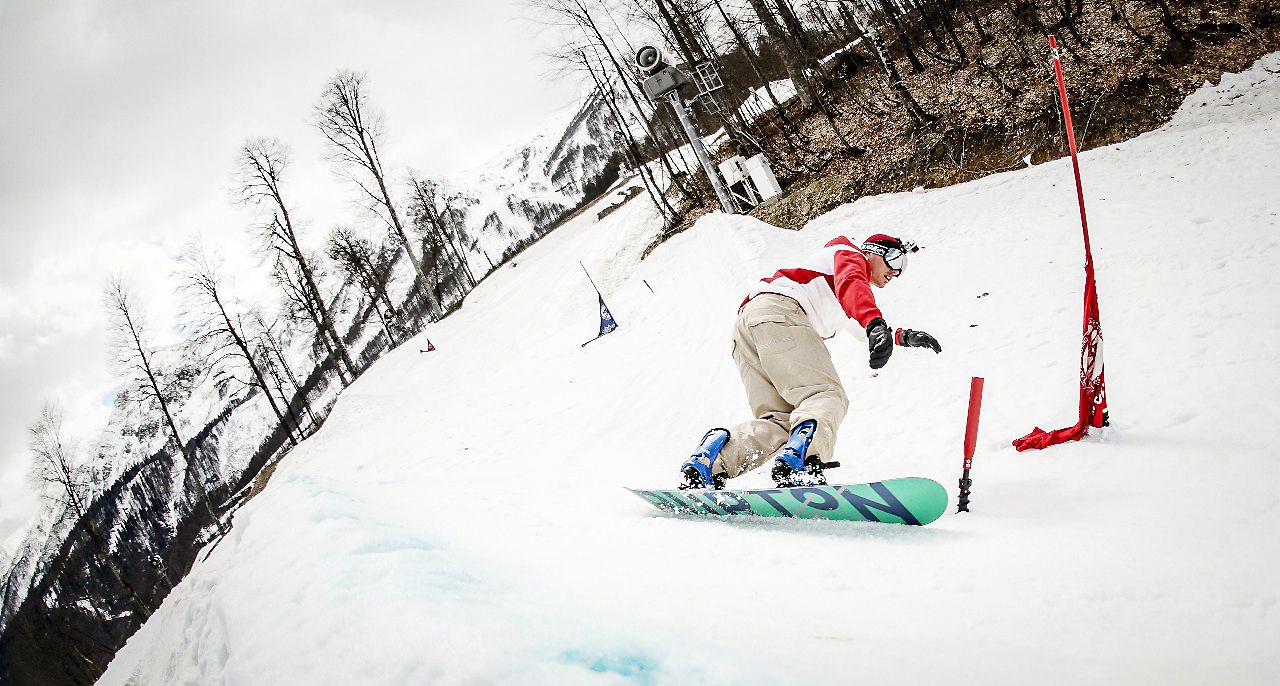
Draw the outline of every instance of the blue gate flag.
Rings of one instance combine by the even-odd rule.
[[[599,337],[607,334],[618,328],[618,324],[612,316],[607,307],[603,298],[599,293],[599,307],[601,319]]]
[[[619,326],[609,311],[601,293],[594,283],[584,265],[580,262],[582,267],[593,287],[597,292],[599,300],[600,327],[598,336],[582,344],[583,347],[589,343],[599,339],[601,337],[616,330]]]

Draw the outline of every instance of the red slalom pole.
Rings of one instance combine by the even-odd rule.
[[[957,512],[967,512],[972,482],[970,476],[978,429],[984,381],[983,377],[972,377],[971,384],[968,413],[964,443],[964,451],[963,472],[959,482],[960,491]]]
[[[1074,174],[1082,226],[1085,257],[1084,309],[1083,318],[1079,399],[1079,417],[1076,425],[1052,431],[1044,431],[1037,426],[1027,435],[1012,442],[1018,451],[1044,448],[1064,442],[1079,440],[1085,436],[1089,428],[1106,426],[1109,420],[1106,400],[1102,337],[1094,266],[1085,210],[1077,147],[1056,36],[1048,36]]]
[[[1049,35],[1048,37],[1066,130],[1073,167],[1081,220],[1082,224],[1087,268],[1092,269],[1092,262],[1090,242],[1086,216],[1080,169],[1078,161],[1078,150],[1066,91],[1064,74],[1060,59],[1060,54],[1055,35]]]

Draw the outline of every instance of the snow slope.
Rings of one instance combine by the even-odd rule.
[[[1135,140],[1082,155],[1100,291],[1112,425],[1080,443],[1020,455],[1008,443],[1037,425],[1050,429],[1074,423],[1083,272],[1073,183],[1067,158],[955,187],[862,199],[790,233],[747,218],[713,214],[638,261],[657,224],[643,194],[596,224],[586,211],[486,281],[459,312],[425,332],[440,350],[421,355],[422,337],[391,352],[342,395],[325,427],[284,460],[267,490],[237,513],[233,534],[200,563],[115,659],[102,684],[450,684],[1079,683],[1274,683],[1280,678],[1276,514],[1280,459],[1268,434],[1280,421],[1274,393],[1280,378],[1279,159],[1280,55],[1194,95],[1169,125]],[[987,378],[972,511],[920,528],[775,520],[718,520],[663,516],[621,487],[673,485],[678,464],[707,428],[745,419],[745,403],[728,352],[731,321],[745,284],[843,231],[857,237],[881,230],[909,235],[925,246],[905,276],[877,294],[890,323],[930,330],[945,346],[942,354],[900,349],[878,375],[867,369],[864,339],[841,334],[829,345],[852,399],[837,452],[836,480],[850,483],[909,474],[934,478],[955,492],[970,375]],[[622,329],[583,348],[596,329],[596,301],[577,261],[592,271]]]

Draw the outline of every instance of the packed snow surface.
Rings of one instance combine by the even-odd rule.
[[[326,426],[287,457],[265,491],[236,514],[233,533],[203,560],[117,656],[103,684],[317,684],[1278,683],[1280,462],[1273,431],[1280,423],[1280,201],[1280,57],[1271,55],[1246,72],[1200,90],[1163,129],[1081,157],[1098,278],[1112,426],[1076,443],[1020,454],[1009,443],[1037,425],[1050,430],[1075,423],[1083,275],[1079,219],[1069,158],[948,188],[861,199],[791,232],[744,217],[713,214],[639,260],[658,223],[643,194],[599,222],[587,211],[486,280],[460,311],[385,357],[343,394]],[[622,487],[673,487],[679,464],[708,428],[745,420],[747,408],[729,352],[730,326],[746,285],[843,232],[857,239],[877,231],[906,235],[925,245],[905,274],[876,295],[891,325],[921,328],[939,337],[944,352],[900,348],[880,373],[869,371],[864,338],[841,333],[829,346],[851,397],[832,480],[850,483],[910,475],[934,478],[956,494],[970,376],[987,379],[970,514],[948,514],[928,527],[780,520],[731,520],[663,515]],[[597,301],[578,261],[590,271],[622,328],[595,342]],[[761,487],[768,476],[757,472],[733,483]]]

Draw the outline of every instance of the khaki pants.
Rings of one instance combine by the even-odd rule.
[[[735,323],[732,354],[743,382],[755,419],[734,427],[713,471],[723,471],[731,478],[753,470],[769,460],[788,439],[793,428],[809,418],[817,421],[817,430],[807,453],[830,461],[837,430],[847,412],[848,402],[825,343],[810,324],[807,315],[794,299],[775,294],[761,294],[751,299],[740,311]]]

